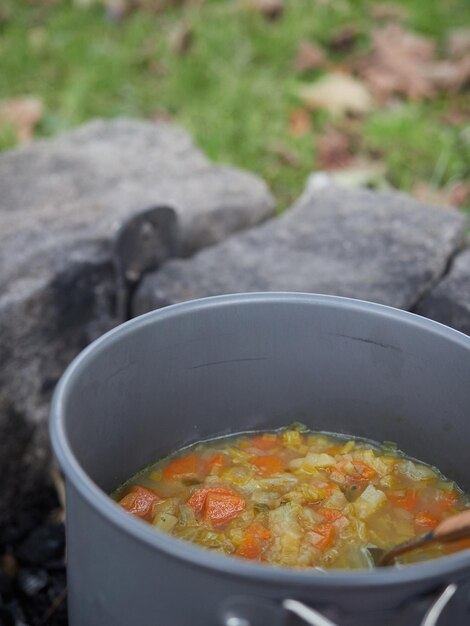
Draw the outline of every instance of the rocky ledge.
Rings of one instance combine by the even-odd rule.
[[[51,478],[46,423],[51,393],[64,368],[85,345],[128,317],[183,300],[231,292],[279,290],[327,293],[369,300],[417,312],[470,334],[470,250],[467,245],[468,220],[456,210],[425,206],[400,193],[378,193],[366,190],[350,191],[331,186],[318,189],[308,187],[300,199],[279,217],[274,217],[274,201],[264,181],[247,172],[211,164],[184,132],[168,124],[154,124],[124,119],[94,122],[51,141],[43,141],[0,156],[0,471],[4,482],[0,502],[0,624],[23,626],[65,624],[62,510]]]

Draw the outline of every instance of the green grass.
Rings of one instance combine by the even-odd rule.
[[[315,168],[315,137],[328,121],[326,114],[312,114],[312,133],[298,139],[289,135],[288,113],[299,104],[296,95],[299,85],[313,78],[293,73],[292,62],[299,40],[310,37],[325,45],[333,32],[351,22],[360,30],[359,51],[369,48],[371,0],[287,0],[284,17],[272,23],[233,0],[208,0],[200,7],[172,8],[156,15],[138,10],[117,23],[106,21],[100,4],[82,10],[66,0],[1,0],[10,17],[0,27],[0,98],[29,94],[42,98],[46,112],[37,133],[49,136],[75,126],[93,117],[134,116],[147,118],[164,113],[189,130],[203,150],[215,161],[230,163],[257,172],[269,182],[282,209],[299,194],[309,173]],[[361,134],[361,151],[379,154],[386,164],[388,181],[399,188],[409,191],[418,179],[439,186],[470,176],[470,154],[461,137],[462,126],[445,126],[441,115],[453,104],[449,98],[417,104],[404,102],[398,109],[377,111],[366,117]],[[449,29],[470,22],[470,3],[466,0],[402,0],[410,13],[409,28],[434,37],[441,46]],[[194,42],[188,54],[178,55],[170,48],[171,34],[183,18],[194,30]],[[282,161],[274,148],[280,144],[293,153],[299,162],[295,167]],[[0,149],[11,147],[15,138],[9,128],[0,128]],[[336,54],[331,60],[341,62],[343,58]]]

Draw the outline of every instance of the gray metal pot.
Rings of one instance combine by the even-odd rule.
[[[106,495],[139,469],[167,453],[195,441],[238,431],[276,428],[298,420],[315,429],[395,441],[407,453],[435,465],[470,491],[469,453],[470,431],[470,338],[434,322],[384,306],[335,297],[288,293],[223,296],[185,303],[155,311],[120,326],[91,345],[69,366],[56,391],[52,407],[51,430],[54,450],[66,476],[69,601],[70,626],[277,626],[295,624],[355,626],[467,626],[470,622],[470,551],[407,567],[364,572],[330,571],[326,573],[274,568],[225,557],[172,538],[129,516]]]

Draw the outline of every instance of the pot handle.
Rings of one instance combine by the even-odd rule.
[[[444,588],[437,598],[429,608],[424,617],[421,626],[437,626],[439,620],[445,608],[456,592],[458,588],[457,584],[451,583]]]
[[[330,620],[311,608],[298,601],[290,599],[286,599],[281,603],[284,609],[293,613],[302,619],[311,626],[338,626]],[[437,626],[440,618],[445,608],[457,591],[458,586],[453,583],[445,587],[434,601],[427,611],[420,626]]]
[[[282,608],[286,611],[294,614],[310,626],[339,626],[334,622],[316,610],[297,600],[291,599],[284,599],[281,604]],[[446,607],[457,591],[458,586],[453,583],[446,586],[432,603],[428,609],[423,619],[419,626],[438,626],[438,623]],[[224,626],[251,626],[251,619],[236,614],[231,611],[225,614],[223,621]],[[274,610],[274,605],[269,604],[270,608]],[[263,603],[265,608],[269,605]]]
[[[315,610],[296,600],[290,599],[285,599],[282,603],[283,608],[299,617],[305,621],[305,623],[311,626],[339,626]]]

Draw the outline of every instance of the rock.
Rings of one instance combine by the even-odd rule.
[[[333,294],[373,301],[410,310],[444,272],[449,259],[462,244],[467,223],[465,218],[459,211],[425,206],[400,193],[379,193],[366,190],[349,191],[328,186],[320,190],[308,189],[295,205],[278,218],[199,253],[192,260],[168,260],[159,271],[145,275],[135,295],[132,311],[136,314],[173,303],[200,297],[226,293],[276,290]]]
[[[470,335],[470,248],[468,248],[454,259],[449,272],[444,279],[435,286],[423,299],[416,308],[417,313],[457,329],[464,333]]]
[[[40,526],[33,530],[23,542],[19,546],[17,550],[16,555],[19,561],[33,565],[47,565],[48,562],[53,561],[63,555],[65,543],[65,531],[62,524],[49,524]]]
[[[0,469],[5,480],[14,472],[22,475],[21,482],[32,485],[35,481],[27,469],[34,466],[42,476],[49,458],[45,425],[51,393],[65,367],[83,347],[127,317],[129,295],[143,272],[157,267],[169,256],[190,254],[199,248],[219,241],[238,230],[251,226],[270,216],[274,210],[274,201],[264,182],[252,174],[231,168],[211,164],[186,133],[168,124],[118,119],[111,121],[96,121],[53,140],[43,141],[0,155]],[[9,499],[5,494],[0,500],[0,528],[9,511]],[[13,475],[10,492],[13,498],[19,482]]]
[[[17,582],[21,592],[28,596],[34,596],[45,588],[49,581],[46,571],[42,569],[24,568],[18,573]]]
[[[138,273],[157,266],[168,255],[179,254],[188,255],[201,247],[219,241],[235,231],[251,226],[273,214],[274,202],[264,183],[253,175],[232,168],[212,165],[194,146],[186,133],[168,124],[119,119],[112,121],[96,121],[51,141],[44,141],[0,155],[0,408],[0,414],[13,411],[33,423],[47,416],[50,393],[67,363],[89,342],[122,320],[125,313],[117,304],[119,285],[114,251],[134,280],[140,277]],[[135,221],[144,210],[159,205],[170,208],[158,209],[136,225]],[[122,229],[128,228],[129,236],[122,236]]]

